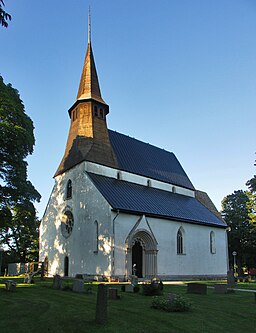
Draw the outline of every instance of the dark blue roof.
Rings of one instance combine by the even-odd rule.
[[[218,218],[196,199],[192,197],[182,195],[132,183],[103,176],[98,175],[91,173],[87,173],[96,187],[108,202],[113,209],[134,214],[143,214],[156,217],[172,219],[191,223],[209,225],[221,227],[226,227],[225,223]]]
[[[195,189],[179,162],[174,154],[154,146],[122,134],[109,130],[110,141],[118,162],[120,169],[133,173],[176,185],[191,189]]]

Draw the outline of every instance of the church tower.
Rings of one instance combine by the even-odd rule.
[[[106,120],[106,117],[109,112],[109,107],[102,98],[95,64],[93,54],[91,42],[91,31],[90,14],[89,12],[88,21],[88,44],[78,92],[76,100],[72,107],[68,110],[70,119],[70,127],[64,156],[55,174],[55,176],[59,175],[85,160],[112,167],[117,167],[116,157],[115,156],[110,143]]]

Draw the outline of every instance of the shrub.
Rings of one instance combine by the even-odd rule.
[[[182,296],[177,294],[172,300],[162,297],[154,297],[152,301],[152,307],[156,309],[160,309],[169,312],[180,312],[189,311],[191,307],[191,302],[187,299]]]

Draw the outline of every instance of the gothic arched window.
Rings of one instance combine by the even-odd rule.
[[[180,228],[177,233],[177,254],[184,254],[184,236],[182,231],[181,228]]]
[[[98,253],[98,246],[99,230],[98,221],[95,221],[94,224],[94,228],[93,249],[94,253]]]
[[[212,230],[210,233],[210,253],[214,254],[216,253],[215,240],[215,234]]]
[[[69,178],[66,189],[66,199],[68,199],[72,198],[72,182]]]

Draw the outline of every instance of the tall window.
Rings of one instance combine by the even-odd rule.
[[[180,228],[177,233],[177,254],[184,254],[184,240],[183,233],[181,229],[182,228]]]
[[[215,234],[212,230],[210,233],[210,253],[214,254],[216,253],[215,238]]]
[[[72,198],[72,182],[69,178],[67,185],[66,192],[66,199],[68,199]]]
[[[95,221],[94,224],[94,235],[93,244],[94,242],[93,247],[93,251],[94,253],[98,253],[98,246],[99,230],[98,221]]]

